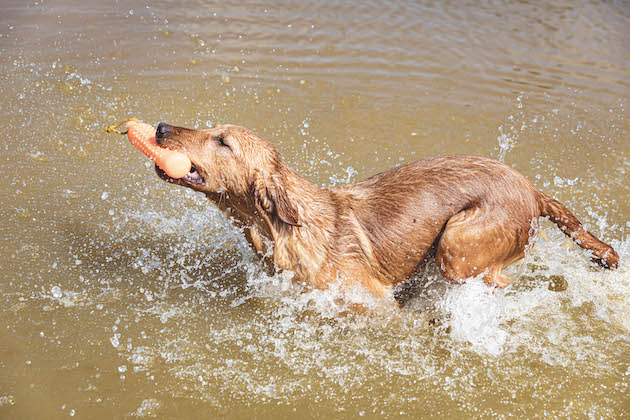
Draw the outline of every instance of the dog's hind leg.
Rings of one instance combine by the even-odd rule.
[[[510,279],[500,272],[503,268],[524,257],[525,247],[528,241],[531,221],[506,220],[495,211],[491,212],[479,207],[474,207],[465,210],[451,217],[447,223],[437,248],[436,257],[436,263],[442,274],[450,281],[460,283],[470,277],[482,275],[487,284],[503,287],[511,283]]]

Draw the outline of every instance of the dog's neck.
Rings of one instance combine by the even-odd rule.
[[[329,257],[329,252],[332,248],[331,241],[335,224],[335,207],[330,190],[321,188],[311,183],[290,168],[287,172],[286,191],[291,203],[297,207],[299,226],[293,226],[276,217],[266,215],[265,220],[273,239],[274,245],[274,261],[280,268],[287,269],[295,272],[297,276],[312,279],[316,278]]]
[[[330,190],[318,187],[287,166],[283,173],[285,182],[283,186],[290,201],[298,210],[298,226],[294,226],[284,221],[276,214],[263,211],[254,198],[250,197],[240,199],[227,194],[207,194],[233,221],[235,225],[244,229],[248,240],[260,255],[269,259],[280,269],[293,271],[298,278],[309,279],[317,278],[329,255],[330,244],[335,224],[335,204]]]
[[[268,214],[262,216],[264,232],[269,232],[267,237],[273,244],[273,261],[278,268],[294,271],[297,280],[305,281],[317,287],[326,287],[337,279],[344,278],[362,283],[372,290],[382,294],[384,282],[388,281],[368,261],[374,259],[372,244],[363,231],[358,217],[353,210],[361,204],[362,198],[344,189],[334,188],[320,188],[306,180],[293,170],[289,169],[287,180],[287,192],[290,199],[298,208],[299,226],[294,226]]]

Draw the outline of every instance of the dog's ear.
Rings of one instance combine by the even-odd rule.
[[[297,207],[290,199],[287,191],[285,178],[281,175],[267,175],[256,172],[253,184],[253,192],[258,205],[266,212],[270,214],[275,213],[280,220],[290,225],[300,227]]]
[[[278,175],[274,175],[272,187],[268,189],[271,197],[274,203],[276,212],[279,218],[284,222],[291,225],[299,227],[300,226],[298,219],[298,211],[296,206],[290,199],[286,187],[286,183],[283,176]]]

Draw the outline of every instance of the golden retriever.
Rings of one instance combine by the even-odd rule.
[[[435,258],[436,265],[446,279],[459,283],[472,276],[482,276],[489,285],[504,286],[510,282],[501,272],[503,268],[522,258],[540,217],[547,217],[582,248],[589,250],[593,261],[606,268],[617,268],[619,258],[613,248],[591,235],[565,206],[541,192],[522,175],[499,161],[477,156],[441,156],[408,163],[378,174],[358,183],[329,188],[321,188],[309,182],[289,167],[274,146],[251,131],[235,125],[222,125],[203,130],[195,130],[159,123],[156,134],[157,145],[184,153],[192,160],[193,169],[182,179],[170,178],[156,166],[157,173],[166,181],[202,192],[243,229],[248,241],[271,268],[294,271],[296,279],[323,288],[335,281],[356,282],[377,293],[403,282]]]

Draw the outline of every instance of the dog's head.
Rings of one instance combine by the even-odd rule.
[[[192,163],[191,171],[183,178],[173,179],[156,166],[156,170],[159,176],[166,181],[206,193],[209,197],[225,194],[229,197],[245,202],[250,202],[265,212],[276,216],[284,222],[293,225],[299,225],[297,208],[289,199],[287,174],[290,170],[283,161],[278,151],[268,142],[245,128],[233,125],[220,125],[209,129],[197,130],[172,126],[160,122],[156,132],[156,141],[159,146],[180,152],[188,156]]]

